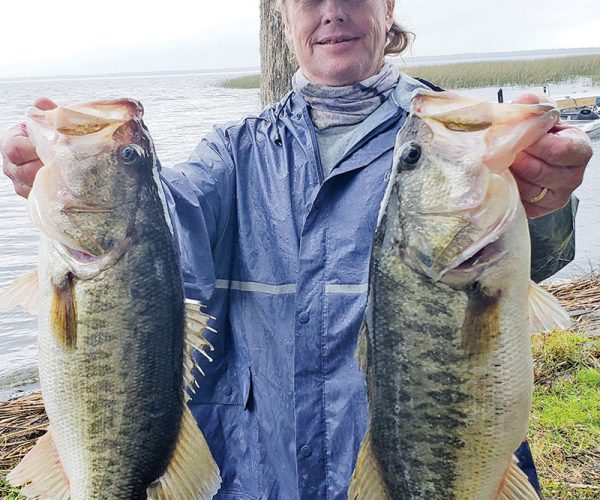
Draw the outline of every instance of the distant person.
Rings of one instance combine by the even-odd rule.
[[[163,171],[166,196],[181,250],[186,296],[206,302],[220,332],[209,339],[216,345],[215,358],[190,405],[221,469],[223,484],[217,499],[344,499],[368,418],[365,380],[354,356],[357,334],[365,310],[370,253],[378,212],[390,172],[395,135],[406,119],[412,90],[428,85],[414,80],[383,59],[385,54],[400,54],[406,47],[410,37],[393,18],[394,0],[281,0],[280,9],[300,67],[293,80],[293,91],[258,115],[233,126],[219,126],[200,142],[188,161]],[[569,198],[580,182],[592,152],[587,137],[577,129],[559,124],[517,159],[512,167],[528,217],[543,217],[532,221],[534,258],[533,275],[538,281],[557,271],[572,258],[573,218]],[[5,172],[13,181],[17,192],[26,198],[41,164],[23,126],[16,125],[1,140]],[[517,454],[533,485],[539,489],[529,449],[524,445]],[[55,103],[42,98],[35,105],[48,110]],[[537,102],[537,98],[526,93],[519,102]]]

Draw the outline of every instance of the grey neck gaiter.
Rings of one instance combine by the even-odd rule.
[[[390,63],[386,62],[378,74],[372,76],[360,82],[351,85],[338,87],[314,84],[308,81],[301,71],[297,71],[293,77],[292,83],[294,91],[302,95],[308,104],[311,117],[316,127],[322,129],[337,126],[357,124],[362,121],[382,104],[393,90],[400,79],[400,70]]]

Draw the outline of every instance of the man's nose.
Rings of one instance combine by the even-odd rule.
[[[322,4],[322,20],[323,24],[329,24],[333,22],[345,22],[347,18],[347,15],[345,6],[346,0],[325,0]]]

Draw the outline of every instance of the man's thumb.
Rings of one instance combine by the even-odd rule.
[[[57,107],[57,104],[52,100],[48,98],[44,97],[40,98],[39,98],[34,101],[34,106],[41,110],[45,111],[53,109]]]

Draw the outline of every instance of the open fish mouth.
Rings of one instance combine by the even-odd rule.
[[[498,239],[484,246],[473,255],[455,266],[445,271],[440,280],[448,284],[462,285],[476,281],[486,269],[500,261],[506,256],[507,251]]]
[[[53,240],[52,244],[57,252],[70,269],[72,273],[80,279],[86,280],[94,278],[117,263],[123,256],[136,242],[139,236],[134,230],[130,235],[126,236],[123,240],[119,241],[109,250],[99,255],[95,255],[85,251],[71,247],[63,243]]]
[[[69,247],[63,244],[59,244],[63,247],[62,248],[73,260],[81,263],[86,264],[96,261],[98,257],[92,254],[79,250]]]
[[[486,236],[463,252],[440,272],[436,281],[445,281],[451,283],[462,283],[475,280],[484,270],[498,262],[505,256],[507,251],[501,241],[501,237],[507,229],[516,211],[516,209],[507,213],[495,228],[489,232]]]
[[[100,204],[96,205],[92,204],[84,204],[80,203],[62,208],[62,212],[67,214],[72,213],[109,213],[130,204],[132,205],[137,203],[137,199],[132,200],[128,200],[117,204]]]
[[[55,146],[60,142],[69,141],[88,142],[93,141],[103,143],[110,142],[115,131],[122,125],[133,119],[141,120],[143,113],[143,108],[140,102],[130,99],[119,99],[111,101],[101,101],[78,105],[64,107],[60,106],[54,109],[45,111],[34,107],[28,109],[25,123],[30,137],[36,148],[37,153],[44,165],[49,165],[55,157]]]
[[[505,189],[506,201],[505,210],[499,214],[495,221],[491,223],[487,230],[483,230],[481,236],[453,259],[444,263],[439,257],[430,268],[424,270],[434,281],[465,282],[471,279],[475,279],[484,269],[499,261],[506,253],[501,242],[502,235],[506,232],[515,218],[520,205],[518,188],[514,179],[510,173],[500,175]],[[469,222],[469,226],[476,223],[477,218],[483,216],[490,211],[485,209],[475,214],[467,212],[464,219]],[[488,200],[486,207],[494,207],[493,203]]]

